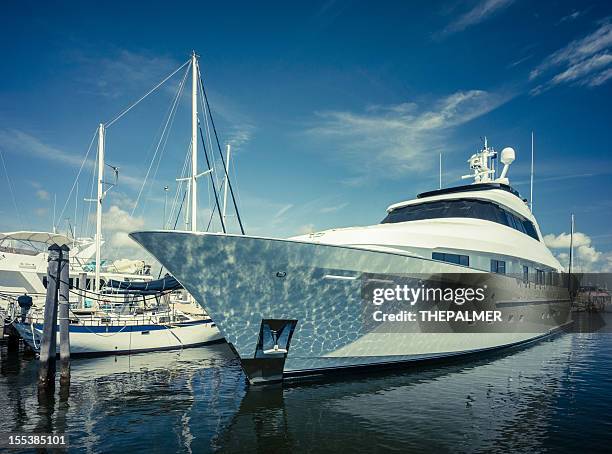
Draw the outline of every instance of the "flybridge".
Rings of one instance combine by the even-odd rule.
[[[476,183],[454,187],[424,192],[417,195],[417,198],[425,198],[435,196],[451,194],[456,193],[497,189],[506,191],[520,198],[524,201],[527,199],[522,198],[518,191],[506,184],[493,182],[488,183]]]

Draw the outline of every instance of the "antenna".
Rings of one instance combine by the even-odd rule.
[[[231,151],[231,146],[228,142],[227,146],[225,172],[224,185],[223,212],[223,221],[227,226],[227,218],[226,214],[227,202],[228,190],[229,170]]]
[[[573,241],[575,222],[574,214],[572,212],[571,216],[570,237],[569,257],[568,270],[568,290],[571,298],[573,301],[572,286],[573,288],[572,282],[572,278],[573,256]]]
[[[439,158],[439,189],[442,189],[442,154],[440,151]]]
[[[571,215],[570,237],[570,242],[569,259],[568,270],[570,274],[571,274],[573,262],[573,240],[575,225],[575,217],[573,213]]]
[[[532,130],[531,137],[531,163],[530,184],[530,211],[533,212],[533,193],[534,171],[534,133]]]
[[[166,229],[166,219],[167,203],[167,199],[169,187],[166,184],[163,189],[164,189],[164,207],[163,224],[162,229]]]
[[[57,201],[56,193],[54,193],[53,212],[53,222],[52,231],[55,235],[56,231],[56,199]]]

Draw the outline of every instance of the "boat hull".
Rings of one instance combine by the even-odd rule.
[[[502,326],[479,326],[479,330],[435,332],[421,326],[409,330],[385,323],[373,326],[368,316],[370,308],[363,301],[363,278],[368,275],[397,275],[432,276],[440,273],[485,274],[469,268],[400,254],[341,246],[231,235],[177,232],[136,232],[131,236],[160,261],[203,306],[240,357],[251,382],[266,381],[264,377],[251,373],[249,363],[258,358],[257,350],[263,320],[283,320],[296,321],[289,349],[282,367],[282,376],[304,375],[346,368],[394,364],[435,359],[511,346],[534,340],[555,332],[569,321],[569,298],[563,288],[521,285],[518,279],[510,277],[501,279],[506,300],[485,303],[482,309],[500,310],[505,314],[515,314],[517,323]],[[280,374],[270,374],[271,379],[278,379]]]
[[[156,324],[148,325],[102,326],[94,326],[74,325],[70,326],[70,345],[71,355],[78,356],[90,356],[116,354],[127,354],[151,351],[169,350],[193,347],[224,341],[211,319],[177,324],[165,325]],[[20,323],[14,322],[15,326],[20,335],[33,350],[38,351],[42,337],[43,324]],[[57,352],[59,352],[59,331],[57,337]]]

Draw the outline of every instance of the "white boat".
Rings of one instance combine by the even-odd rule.
[[[118,183],[118,168],[111,166],[115,177],[113,183],[105,180],[105,156],[106,128],[124,115],[131,107],[106,124],[100,124],[97,133],[98,142],[97,165],[97,198],[85,200],[96,203],[96,233],[93,239],[76,240],[64,235],[41,232],[16,232],[0,235],[0,277],[0,299],[5,300],[5,308],[10,304],[13,324],[23,338],[34,350],[38,350],[42,334],[43,312],[46,291],[47,247],[53,244],[70,246],[70,341],[72,354],[111,354],[185,348],[220,342],[224,340],[210,318],[181,287],[137,290],[136,286],[154,286],[165,279],[154,281],[150,273],[151,267],[142,261],[122,259],[106,264],[102,257],[102,204],[109,190]],[[191,203],[191,229],[197,230],[197,178],[211,173],[213,169],[197,174],[198,118],[197,112],[199,69],[196,56],[194,52],[190,59],[175,71],[188,66],[174,102],[173,109],[181,95],[188,70],[192,72],[192,141],[190,148],[193,175],[178,181],[189,181],[189,199]],[[15,299],[25,293],[33,298],[34,305],[26,317],[20,317]],[[228,167],[225,167],[225,197],[222,215],[217,199],[219,215],[225,217],[228,184]],[[118,290],[108,283],[119,280]],[[211,115],[207,107],[204,113]],[[26,244],[28,248],[19,247]]]
[[[172,309],[160,311],[154,310],[144,311],[140,314],[130,314],[124,315],[106,312],[92,312],[72,311],[69,330],[71,355],[78,356],[91,356],[115,354],[128,354],[152,351],[171,350],[207,345],[224,341],[215,325],[209,317],[194,317]],[[43,330],[43,317],[30,317],[23,323],[17,321],[12,323],[26,343],[35,351],[39,351]],[[59,331],[57,337],[57,352],[59,352]]]
[[[6,308],[8,302],[25,293],[33,298],[34,307],[43,307],[46,290],[46,283],[48,248],[51,244],[66,245],[70,247],[70,282],[71,288],[87,290],[92,290],[94,286],[94,264],[91,259],[95,253],[95,240],[91,238],[82,238],[76,239],[64,234],[34,231],[19,231],[15,232],[0,233],[0,305]],[[107,263],[103,262],[101,266],[98,288],[102,288],[108,280],[145,281],[154,279],[150,274],[150,266],[139,260],[128,260],[124,259]]]
[[[415,199],[391,205],[384,220],[378,225],[329,230],[287,239],[208,233],[157,231],[132,232],[131,236],[162,263],[205,308],[238,355],[251,383],[275,381],[294,376],[315,374],[358,367],[380,367],[478,352],[528,342],[550,334],[569,323],[569,297],[567,289],[559,283],[560,264],[545,245],[537,222],[527,204],[509,184],[507,173],[515,152],[509,147],[500,153],[504,168],[498,178],[489,161],[498,154],[485,143],[485,147],[468,161],[473,172],[474,184],[423,193]],[[431,325],[412,325],[412,330],[398,329],[389,321],[372,326],[362,294],[363,287],[371,275],[413,275],[423,283],[430,276],[458,276],[462,279],[495,278],[498,293],[482,303],[481,308],[501,311],[503,323],[479,323],[441,332],[432,332]]]
[[[93,240],[74,240],[65,235],[43,232],[22,231],[0,234],[0,302],[0,306],[22,338],[34,351],[38,351],[42,337],[43,317],[46,289],[47,248],[50,244],[71,245],[73,254],[70,261],[70,333],[71,351],[73,355],[89,355],[118,354],[192,347],[223,341],[211,318],[182,297],[185,290],[173,288],[157,293],[150,291],[145,295],[132,290],[120,292],[107,285],[113,282],[120,282],[129,285],[144,284],[155,285],[148,266],[135,260],[121,260],[118,267],[113,262],[103,266],[100,275],[100,292],[92,292],[94,276],[90,262]],[[16,298],[24,293],[32,297],[33,304],[25,319],[21,320]],[[127,274],[121,270],[133,271]]]

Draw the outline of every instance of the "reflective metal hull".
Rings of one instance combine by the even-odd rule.
[[[367,274],[413,274],[421,276],[438,273],[482,273],[472,269],[420,258],[356,248],[292,241],[230,235],[165,231],[161,232],[134,232],[131,236],[160,261],[204,307],[228,342],[232,345],[242,360],[254,358],[263,319],[297,320],[284,366],[283,375],[287,376],[348,367],[377,365],[437,358],[497,348],[530,341],[554,332],[569,321],[569,302],[563,289],[521,286],[516,278],[506,277],[506,295],[517,295],[514,301],[492,305],[506,314],[516,313],[516,321],[502,328],[491,325],[489,332],[407,332],[382,324],[374,328],[368,321],[369,308],[364,304],[362,296],[362,277]]]

